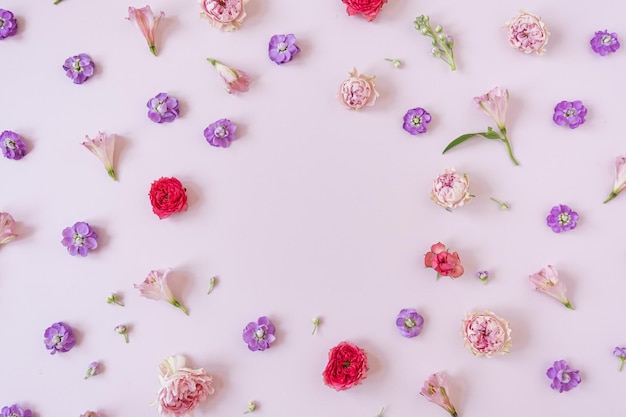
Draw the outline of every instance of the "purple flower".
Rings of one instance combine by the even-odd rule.
[[[16,132],[5,130],[0,135],[0,145],[4,156],[9,159],[18,160],[22,159],[27,153],[26,147],[25,143],[21,140],[20,136]]]
[[[411,338],[419,335],[423,327],[424,318],[414,309],[402,309],[399,313],[396,320],[396,325],[402,336],[409,338]]]
[[[44,331],[44,342],[48,350],[51,350],[50,354],[53,355],[57,352],[66,352],[72,349],[75,344],[75,338],[71,327],[62,322],[58,322],[53,324]]]
[[[404,117],[403,129],[412,135],[416,135],[421,133],[425,133],[427,130],[426,124],[431,121],[431,116],[425,109],[419,107],[408,110]]]
[[[549,214],[546,219],[548,226],[552,228],[553,232],[558,233],[565,231],[573,230],[576,227],[579,217],[578,213],[572,210],[569,206],[561,204],[552,208]]]
[[[156,123],[168,123],[173,121],[178,118],[179,114],[178,99],[169,96],[165,93],[158,93],[155,97],[150,99],[147,103],[149,119]]]
[[[626,347],[615,347],[614,352],[613,350],[613,355],[619,358],[621,362],[618,371],[622,371],[624,363],[626,362]]]
[[[258,318],[258,322],[249,322],[243,331],[243,339],[248,345],[249,350],[254,351],[262,351],[269,348],[271,344],[275,339],[274,332],[275,334],[275,328],[266,315]]]
[[[566,101],[565,100],[560,102],[555,106],[553,120],[558,126],[568,126],[572,129],[576,128],[585,122],[585,117],[587,114],[587,109],[579,99],[572,102]]]
[[[606,56],[608,54],[616,52],[620,48],[620,44],[617,37],[617,33],[610,33],[606,30],[602,31],[597,31],[594,36],[590,41],[591,49],[602,56]]]
[[[228,147],[232,141],[236,139],[234,134],[237,126],[228,119],[223,118],[209,125],[204,131],[204,135],[208,143],[214,146],[221,147]]]
[[[476,274],[477,278],[481,280],[484,284],[486,284],[489,277],[489,272],[485,270],[483,271],[478,271]]]
[[[278,34],[271,37],[268,50],[269,58],[278,65],[291,61],[294,56],[300,52],[300,48],[296,44],[296,38],[294,34],[282,35],[278,35]]]
[[[72,79],[75,84],[81,84],[90,78],[94,73],[94,69],[95,65],[88,54],[81,53],[81,54],[67,58],[63,66],[67,76]]]
[[[7,406],[3,407],[0,413],[1,417],[33,417],[32,413],[30,409],[23,409],[16,404],[11,405],[13,406]]]
[[[93,376],[98,375],[100,370],[100,366],[99,362],[96,361],[89,364],[89,366],[85,376],[84,379],[87,379]]]
[[[564,359],[559,361],[555,361],[552,367],[547,370],[546,374],[552,381],[551,388],[560,392],[568,391],[578,386],[581,381],[581,378],[579,374],[579,370],[575,370],[570,367]]]
[[[11,11],[0,8],[0,40],[4,39],[8,37],[16,34],[18,28],[18,24],[16,19]]]
[[[68,227],[63,230],[62,233],[63,238],[61,242],[67,249],[71,256],[78,254],[84,257],[88,255],[88,251],[97,248],[97,244],[98,234],[85,222],[77,222],[72,227]]]

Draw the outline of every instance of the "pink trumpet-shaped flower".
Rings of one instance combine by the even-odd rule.
[[[108,135],[102,132],[98,132],[98,134],[93,140],[86,135],[86,141],[82,142],[82,144],[101,160],[108,174],[113,180],[117,181],[116,175],[114,169],[114,158],[115,142],[118,135],[112,134]]]
[[[13,232],[15,225],[15,221],[9,213],[4,212],[0,212],[0,244],[5,244],[15,239],[18,235]]]
[[[487,115],[493,119],[499,129],[501,130],[505,129],[506,114],[509,96],[508,90],[495,87],[487,93],[473,99],[482,108]]]
[[[425,382],[420,392],[420,394],[430,401],[445,409],[452,417],[457,417],[458,415],[448,396],[448,387],[445,375],[440,372],[431,375]]]
[[[626,188],[626,157],[622,156],[617,156],[615,163],[615,175],[614,186],[608,198],[603,202],[606,203],[610,201],[614,198],[622,191]]]
[[[566,287],[564,282],[559,279],[558,272],[552,265],[549,265],[538,272],[529,276],[530,283],[533,290],[546,294],[556,299],[568,308],[573,310],[574,308],[566,296]]]
[[[161,18],[165,15],[163,11],[159,12],[158,16],[155,16],[149,5],[139,9],[130,6],[128,10],[129,14],[127,19],[133,23],[141,31],[145,38],[153,55],[157,57],[157,53],[155,43],[155,35],[158,24]]]
[[[206,58],[213,65],[224,82],[226,91],[230,94],[234,92],[245,92],[249,90],[250,77],[243,71],[231,68],[212,58]]]
[[[167,283],[167,277],[171,270],[170,268],[164,272],[161,272],[157,270],[153,270],[149,272],[148,276],[141,284],[134,284],[134,287],[139,290],[141,296],[154,300],[164,300],[183,311],[187,315],[189,314],[185,307],[180,304],[173,295]]]

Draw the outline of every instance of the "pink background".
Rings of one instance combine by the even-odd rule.
[[[619,373],[613,347],[626,345],[623,221],[626,195],[602,205],[613,184],[613,158],[625,153],[621,80],[626,66],[625,51],[601,58],[588,45],[596,29],[625,33],[623,6],[565,0],[510,2],[494,0],[422,2],[390,0],[374,22],[348,16],[340,0],[251,0],[242,30],[224,34],[199,17],[199,6],[193,1],[152,0],[152,10],[166,12],[158,37],[159,57],[152,57],[139,31],[126,20],[128,3],[66,0],[62,3],[4,0],[2,6],[18,15],[20,33],[0,43],[2,91],[0,129],[19,132],[31,151],[22,161],[0,160],[0,208],[16,218],[20,238],[0,248],[1,406],[17,403],[32,409],[37,416],[76,416],[88,409],[119,417],[156,414],[157,364],[168,355],[183,353],[192,367],[204,367],[214,378],[217,392],[197,410],[197,415],[238,416],[250,401],[258,402],[257,416],[374,416],[384,405],[386,417],[416,415],[443,416],[447,414],[417,394],[428,375],[443,370],[450,380],[450,395],[461,417],[625,414],[626,373]],[[463,345],[460,328],[466,312],[488,309],[511,322],[513,345],[510,354],[492,359],[474,357]],[[491,123],[472,100],[497,85],[510,90],[509,136],[521,167],[513,167],[502,144],[475,138],[443,156],[440,151],[458,134],[483,130]],[[324,386],[321,375],[330,348],[345,339],[367,350],[371,368],[362,385],[341,393]],[[545,56],[526,55],[509,47],[502,25],[522,8],[540,15],[551,33]],[[474,201],[450,214],[428,199],[433,178],[451,165],[470,176]],[[152,212],[147,195],[151,182],[162,176],[177,176],[189,190],[189,211],[161,221]],[[375,78],[380,97],[375,106],[353,113],[336,101],[337,88],[353,67]],[[189,317],[163,302],[142,299],[133,288],[150,270],[173,267],[173,293],[191,311]],[[456,39],[457,72],[430,55],[430,42],[413,28],[413,19],[423,13]],[[100,130],[121,135],[117,164],[118,184],[109,179],[99,161],[80,145],[85,135],[93,136]],[[552,263],[566,282],[575,312],[529,288],[527,276]],[[422,267],[423,255],[438,240],[460,253],[467,274],[453,281]],[[101,236],[99,248],[86,258],[70,257],[60,242],[62,229],[78,221],[88,221]],[[240,335],[244,325],[265,314],[276,324],[276,342],[265,352],[249,352]],[[49,356],[42,341],[44,329],[57,320],[72,325],[79,341],[71,352]],[[181,119],[160,126],[147,119],[146,101],[163,90],[181,101]],[[249,92],[238,96],[226,94],[208,56],[245,71],[254,79]],[[550,389],[545,371],[559,358],[580,370],[583,381],[574,391],[560,394]],[[587,123],[575,130],[557,126],[550,120],[556,102],[581,99],[589,109]],[[303,52],[291,62],[279,67],[266,57],[269,38],[275,33],[294,33]],[[238,124],[238,139],[227,149],[210,147],[201,134],[207,125],[224,116]],[[60,68],[67,57],[85,52],[96,62],[97,74],[83,85],[73,85]],[[551,207],[560,203],[572,206],[582,217],[575,231],[555,235],[544,222]],[[401,337],[393,322],[401,308],[415,308],[426,318],[423,333],[413,340]],[[428,133],[414,138],[402,130],[402,117],[408,108],[424,106],[433,116]],[[94,359],[103,362],[103,373],[84,382],[84,372]],[[126,308],[108,305],[104,299],[114,290],[122,295]],[[130,326],[129,345],[112,329],[119,324]],[[487,268],[492,277],[485,287],[473,274]],[[512,209],[502,212],[489,196],[508,202]],[[206,295],[211,275],[220,277],[212,295]],[[317,335],[311,336],[313,316],[322,319]],[[398,70],[383,58],[400,58],[403,66]]]

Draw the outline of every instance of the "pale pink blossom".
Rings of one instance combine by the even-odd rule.
[[[192,415],[197,406],[209,396],[214,393],[214,389],[212,385],[212,377],[208,375],[203,368],[195,369],[185,367],[186,360],[184,356],[178,354],[173,356],[169,356],[160,363],[159,368],[160,373],[159,378],[161,386],[157,395],[158,412],[166,417],[180,417],[188,415]]]
[[[545,52],[544,48],[548,41],[549,33],[545,25],[539,16],[522,10],[519,14],[509,22],[505,24],[508,34],[508,41],[512,47],[520,51],[528,54],[534,52],[541,55]]]
[[[245,5],[249,0],[198,0],[202,10],[201,17],[205,18],[211,23],[213,27],[226,31],[231,31],[240,29],[246,16]]]
[[[449,210],[462,206],[474,197],[469,192],[469,186],[470,182],[467,174],[458,174],[452,166],[434,180],[431,192],[431,198],[436,204]]]
[[[604,202],[605,203],[610,201],[626,188],[626,157],[622,156],[618,156],[615,161],[615,175],[614,186],[612,191],[609,196]]]
[[[113,180],[117,181],[117,180],[114,168],[114,154],[117,135],[113,134],[108,135],[102,132],[98,132],[98,135],[92,139],[86,136],[86,140],[81,144],[91,151],[94,155],[98,157],[104,166],[108,174]]]
[[[501,130],[506,129],[505,125],[506,121],[506,113],[508,104],[509,96],[508,90],[496,86],[486,94],[474,98],[475,102],[479,105],[488,116],[493,119],[497,126]]]
[[[243,71],[231,68],[212,58],[206,58],[213,65],[224,82],[226,91],[230,94],[234,92],[245,92],[249,90],[250,77]]]
[[[430,401],[445,409],[452,417],[457,417],[458,415],[448,395],[448,386],[445,374],[438,372],[429,376],[421,390],[420,394]]]
[[[546,294],[554,298],[567,307],[573,310],[574,308],[566,296],[566,288],[565,284],[559,277],[557,270],[552,265],[548,265],[537,273],[530,275],[529,277],[531,288],[536,291]]]
[[[376,99],[379,95],[375,88],[375,76],[370,76],[359,74],[357,70],[353,69],[349,74],[349,78],[343,81],[340,87],[339,96],[339,101],[349,109],[357,110],[365,106],[371,106],[375,104]]]
[[[103,414],[99,412],[89,411],[85,411],[84,413],[79,416],[82,417],[104,417],[104,414]]]
[[[15,226],[15,222],[12,216],[8,213],[4,212],[0,212],[0,244],[4,244],[8,243],[13,240],[18,236],[14,231]]]
[[[153,55],[157,56],[155,41],[156,29],[161,18],[165,16],[164,12],[159,12],[158,16],[155,16],[149,5],[139,9],[130,6],[128,10],[129,15],[127,19],[133,23],[142,33],[146,40]]]
[[[465,346],[470,348],[473,354],[477,356],[482,356],[490,358],[496,354],[507,354],[512,345],[511,336],[511,330],[507,322],[490,311],[476,312],[468,314],[463,323],[462,333],[465,341]]]
[[[173,295],[167,283],[168,276],[172,269],[168,269],[164,272],[153,270],[151,271],[143,282],[139,284],[134,284],[134,287],[139,290],[141,296],[154,300],[163,300],[182,310],[185,314],[189,315],[187,311],[176,299]]]

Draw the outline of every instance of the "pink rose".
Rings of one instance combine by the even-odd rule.
[[[350,15],[360,14],[369,21],[374,20],[384,5],[388,0],[342,0],[345,5],[346,3],[346,10],[349,16]]]
[[[466,347],[469,347],[473,354],[477,356],[484,356],[489,358],[496,354],[504,354],[508,353],[512,343],[510,335],[511,331],[506,321],[500,318],[490,311],[470,313],[463,321],[463,328],[462,332],[464,337]]]
[[[375,89],[375,76],[370,77],[362,74],[358,74],[358,70],[354,69],[349,74],[350,77],[343,82],[340,87],[339,98],[340,102],[350,109],[357,110],[365,106],[373,106],[379,94]]]
[[[434,181],[431,193],[431,198],[436,204],[449,210],[463,205],[471,200],[473,196],[469,192],[469,179],[467,174],[458,174],[453,167],[445,170],[443,174],[439,175]]]
[[[439,242],[431,246],[431,251],[425,254],[424,263],[426,267],[432,268],[437,271],[437,279],[441,276],[450,276],[453,278],[457,278],[464,274],[464,270],[457,252],[449,253],[443,243]]]
[[[520,10],[520,14],[505,25],[508,32],[508,39],[511,46],[516,49],[527,54],[534,52],[541,55],[545,52],[544,48],[548,41],[549,33],[545,25],[539,16]]]
[[[202,10],[201,17],[205,18],[215,27],[225,31],[231,31],[239,29],[242,25],[243,21],[246,17],[245,7],[244,6],[249,0],[198,0]]]

